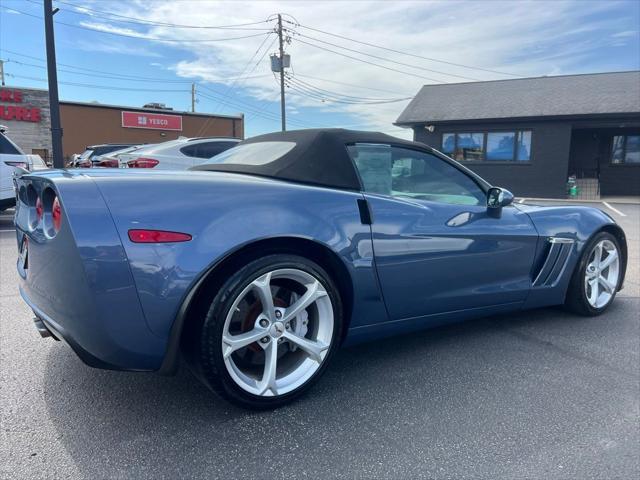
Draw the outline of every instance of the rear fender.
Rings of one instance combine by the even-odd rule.
[[[334,251],[345,265],[354,286],[353,319],[361,318],[368,323],[387,321],[386,313],[375,276],[370,227],[361,223],[357,202],[362,197],[359,193],[334,190],[268,180],[242,175],[207,172],[190,172],[177,178],[177,172],[159,175],[155,172],[152,176],[117,182],[96,180],[109,206],[126,250],[144,310],[154,332],[163,337],[170,337],[171,328],[186,297],[203,276],[225,258],[244,246],[263,240],[287,237],[311,240]],[[138,244],[130,242],[127,237],[128,230],[133,228],[175,231],[193,235],[190,242],[167,244]]]
[[[17,236],[20,242],[24,235],[29,237],[28,269],[21,280],[20,288],[25,301],[59,334],[77,351],[80,357],[92,366],[116,369],[155,370],[160,366],[165,343],[148,328],[137,294],[124,249],[109,213],[99,192],[91,180],[77,175],[55,172],[35,175],[24,175],[18,179],[19,199],[16,215]],[[32,188],[39,195],[48,187],[55,191],[61,203],[63,215],[62,228],[53,238],[46,236],[41,226],[34,226],[34,214],[33,201],[28,198],[27,191]]]

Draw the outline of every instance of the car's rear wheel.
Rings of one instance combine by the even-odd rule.
[[[570,310],[583,315],[592,316],[601,314],[607,309],[614,299],[619,288],[622,270],[621,250],[617,239],[608,232],[600,232],[592,238],[586,247],[574,272],[567,294],[566,305]]]
[[[234,403],[251,408],[275,408],[291,401],[306,391],[325,369],[336,349],[342,326],[342,309],[339,292],[328,274],[316,263],[300,256],[276,254],[249,263],[228,279],[215,295],[199,335],[196,359],[201,377],[212,389]]]

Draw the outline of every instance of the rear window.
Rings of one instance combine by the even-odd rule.
[[[260,142],[240,145],[225,151],[205,161],[202,165],[213,164],[257,165],[265,165],[274,162],[289,152],[296,146],[296,142]]]
[[[78,160],[83,160],[89,158],[90,155],[92,155],[93,151],[92,149],[86,149],[78,158]]]
[[[213,142],[207,142],[189,145],[185,146],[180,149],[181,153],[188,156],[197,158],[208,159],[237,145],[237,142],[211,141]]]
[[[35,165],[42,166],[46,166],[46,164],[40,156],[35,155],[33,156],[32,157],[32,164]]]
[[[17,145],[16,145],[10,140],[1,133],[0,134],[0,154],[22,155],[23,153]]]
[[[106,145],[108,146],[103,146],[97,147],[93,149],[93,153],[90,154],[90,158],[91,157],[98,155],[103,155],[107,153],[113,152],[117,150],[120,150],[124,148],[130,147],[130,145]]]

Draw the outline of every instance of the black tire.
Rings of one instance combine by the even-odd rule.
[[[341,337],[343,325],[343,314],[340,294],[333,281],[323,268],[312,261],[301,256],[286,254],[272,254],[246,264],[224,282],[213,298],[205,318],[199,330],[191,338],[191,366],[195,368],[196,375],[212,390],[235,405],[255,410],[273,409],[291,402],[307,391],[319,378],[326,369],[335,354]],[[230,375],[224,362],[222,344],[222,338],[226,317],[235,300],[251,282],[268,272],[283,268],[292,268],[301,270],[315,277],[327,291],[333,307],[334,325],[330,346],[318,369],[304,384],[285,394],[265,397],[253,394],[240,387]]]
[[[595,246],[603,240],[608,240],[614,244],[620,257],[620,264],[623,269],[624,262],[621,256],[622,252],[620,245],[616,237],[609,233],[604,231],[598,233],[591,238],[585,246],[582,253],[579,261],[574,269],[570,283],[567,292],[564,305],[567,310],[583,316],[596,316],[601,314],[607,310],[614,300],[620,286],[620,282],[623,276],[621,272],[619,273],[617,283],[613,293],[609,301],[604,306],[597,308],[591,305],[588,300],[584,285],[586,270],[590,256]]]

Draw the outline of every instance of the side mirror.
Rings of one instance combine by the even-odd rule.
[[[499,216],[502,208],[508,206],[513,202],[514,198],[513,194],[509,191],[505,189],[497,187],[491,187],[487,193],[487,208],[489,213],[493,213]]]

